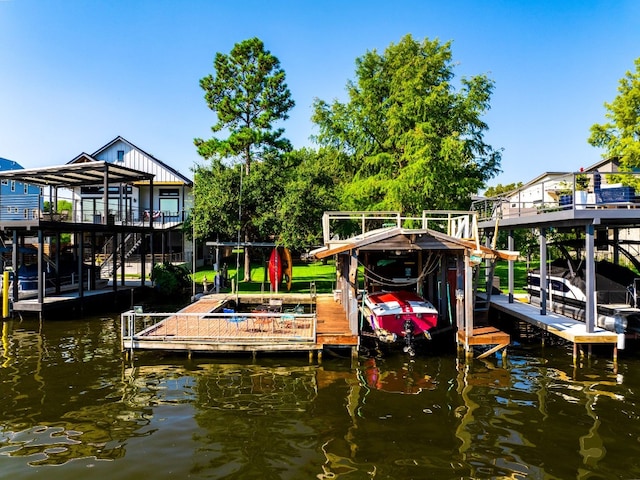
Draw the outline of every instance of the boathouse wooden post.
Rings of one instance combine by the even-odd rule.
[[[60,249],[61,251],[61,233],[58,231],[55,236],[56,240],[56,250],[54,256],[55,263],[58,267],[60,264],[61,254]],[[56,268],[55,291],[56,295],[60,293],[61,289],[61,277],[60,268]]]
[[[141,233],[140,253],[141,263],[140,267],[141,269],[141,286],[145,286],[146,282],[146,233]]]
[[[450,301],[450,287],[447,276],[448,270],[448,260],[445,256],[441,256],[440,272],[439,273],[440,277],[439,281],[440,287],[438,303],[438,312],[447,312],[442,316],[447,317],[448,324],[451,324]],[[421,272],[423,268],[422,262],[421,260],[419,270],[417,271]],[[418,293],[422,295],[422,292]]]
[[[116,248],[118,244],[118,233],[114,232],[112,236],[112,251],[111,255],[112,263],[112,272],[111,270],[112,278],[112,288],[115,293],[117,290],[117,271],[116,252],[117,254]]]
[[[540,315],[546,315],[547,311],[547,268],[546,259],[547,257],[546,228],[540,228],[539,240],[540,250],[540,278],[539,282],[540,294]]]
[[[474,320],[474,288],[473,283],[474,276],[470,258],[471,254],[471,250],[466,250],[464,261],[465,272],[464,277],[464,294],[465,338],[465,348],[468,356],[472,353],[469,344],[469,338],[473,336]]]
[[[12,238],[12,265],[14,277],[13,286],[13,298],[16,302],[19,298],[19,283],[17,278],[18,272],[18,251],[19,247],[18,238],[18,234],[17,229],[14,228]]]
[[[515,276],[514,271],[515,260],[508,260],[508,303],[514,303],[514,280]],[[514,230],[509,228],[508,235],[508,250],[512,252],[515,251],[515,243]]]
[[[464,298],[464,258],[459,255],[456,259],[456,287],[455,291],[456,307],[456,318],[457,332],[463,331],[466,339],[467,337],[465,321]],[[468,346],[466,340],[464,346],[466,352]],[[458,334],[456,338],[460,338]]]
[[[585,315],[586,331],[589,333],[593,333],[595,328],[595,321],[597,305],[596,296],[595,268],[594,247],[594,226],[592,222],[586,226],[585,250],[586,262],[586,292],[587,294],[585,310]]]
[[[90,282],[89,289],[96,289],[96,232],[92,231],[90,235],[91,246],[90,250],[91,266],[90,273],[91,271],[90,278]]]
[[[126,262],[125,264],[126,256],[126,251],[125,253],[126,245],[126,236],[123,231],[120,235],[120,242],[119,246],[120,258],[120,267],[121,285],[125,287],[126,273]]]
[[[42,304],[44,300],[44,285],[45,281],[44,277],[43,266],[44,247],[43,242],[43,231],[39,227],[37,238],[38,243],[37,262],[38,272],[37,289],[37,293],[38,303]],[[17,280],[17,270],[16,272],[16,282]]]
[[[78,284],[78,293],[80,298],[84,297],[83,274],[83,268],[84,264],[83,260],[84,252],[83,248],[84,240],[82,232],[78,232],[78,236],[80,240],[77,247],[77,265],[78,271],[77,275],[78,279],[77,278]]]
[[[350,258],[349,273],[349,282],[348,311],[349,326],[351,331],[358,331],[358,279],[358,254],[356,250],[351,250],[349,260]]]
[[[153,190],[154,186],[153,177],[151,177],[149,181],[150,184],[149,197],[150,206],[149,213],[150,243],[150,247],[149,245],[151,259],[150,266],[150,273],[152,273],[155,261],[154,238],[153,226],[154,218],[153,212],[154,202],[154,195]],[[194,244],[194,255],[196,254],[195,247],[195,241]],[[197,262],[197,256],[196,259]]]
[[[106,162],[104,163],[103,190],[103,205],[102,224],[106,225],[108,221],[108,198],[109,188],[108,190],[109,182],[109,170],[108,163]]]

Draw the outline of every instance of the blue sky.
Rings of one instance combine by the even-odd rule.
[[[591,124],[605,122],[605,103],[616,98],[618,83],[640,55],[640,4],[637,0],[581,1],[455,1],[388,1],[252,0],[236,1],[0,0],[0,156],[14,160],[27,168],[64,164],[82,152],[91,153],[119,135],[190,176],[193,165],[200,161],[192,142],[195,137],[210,138],[214,116],[205,103],[198,79],[213,72],[215,52],[228,53],[235,43],[257,35],[280,61],[296,105],[283,126],[294,147],[313,146],[308,137],[316,132],[310,120],[313,98],[345,100],[345,83],[354,77],[355,59],[371,49],[383,50],[409,32],[415,38],[451,41],[456,77],[486,74],[496,82],[491,111],[484,117],[490,128],[485,139],[495,148],[503,148],[502,173],[488,184],[493,185],[529,180],[546,171],[574,171],[597,162],[603,153],[587,144]]]

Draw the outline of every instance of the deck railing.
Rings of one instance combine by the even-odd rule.
[[[339,242],[371,234],[382,229],[395,228],[418,229],[431,229],[457,238],[472,239],[477,238],[477,213],[473,211],[443,210],[424,210],[420,216],[402,216],[401,212],[393,211],[329,211],[324,213],[322,222],[324,243],[326,244]]]
[[[640,186],[640,174],[633,172],[575,172],[571,173],[551,173],[541,181],[528,184],[499,196],[481,199],[473,202],[472,209],[477,214],[480,221],[524,217],[559,211],[614,207],[638,208],[640,204],[636,191]]]
[[[243,345],[286,342],[316,343],[316,315],[292,312],[276,313],[185,313],[141,313],[131,310],[121,314],[121,330],[123,349],[132,348],[134,343],[142,346],[146,342],[175,342],[222,343],[236,345]]]

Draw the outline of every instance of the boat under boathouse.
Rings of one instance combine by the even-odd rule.
[[[154,254],[153,240],[154,220],[152,215],[137,221],[126,206],[132,205],[127,198],[131,189],[140,184],[151,185],[149,204],[153,206],[153,184],[154,174],[103,161],[94,161],[44,168],[0,171],[0,180],[4,183],[38,186],[39,192],[18,197],[0,195],[0,230],[3,249],[2,260],[3,279],[7,279],[9,284],[3,283],[4,301],[10,300],[13,313],[35,313],[41,317],[58,309],[82,308],[83,302],[95,301],[97,295],[117,297],[119,292],[131,289],[125,285],[125,254],[133,249],[141,249],[141,286],[145,278],[145,254]],[[57,211],[59,193],[78,187],[93,187],[102,194],[102,199],[94,202],[91,211],[84,211],[82,205],[72,211]],[[61,239],[64,233],[71,236],[71,243],[63,250]],[[29,267],[29,276],[22,276],[24,267]],[[100,288],[110,280],[110,288]],[[44,203],[48,202],[49,207],[45,212]],[[63,292],[73,290],[72,295]]]
[[[323,217],[324,246],[310,253],[317,259],[337,257],[337,285],[334,298],[341,304],[353,331],[365,335],[361,328],[362,318],[368,314],[363,307],[363,295],[386,290],[411,290],[432,302],[439,313],[438,322],[431,341],[438,341],[437,334],[454,333],[459,347],[471,356],[475,354],[474,347],[482,347],[477,353],[481,358],[505,349],[510,344],[510,336],[487,323],[487,305],[478,299],[477,291],[491,289],[493,268],[498,260],[516,260],[517,252],[501,251],[479,244],[476,213],[455,211],[424,211],[421,217],[405,217],[399,212],[326,212]]]
[[[614,357],[618,347],[624,348],[625,339],[640,339],[640,249],[640,201],[632,185],[637,183],[639,173],[620,172],[614,160],[606,160],[582,172],[552,172],[544,174],[510,193],[499,197],[483,199],[474,202],[473,209],[478,215],[478,226],[483,233],[497,236],[498,232],[506,232],[509,249],[519,249],[515,239],[517,230],[528,230],[535,233],[539,244],[540,266],[539,271],[529,272],[530,315],[523,314],[522,308],[514,298],[514,264],[509,264],[509,276],[506,296],[492,299],[492,307],[519,318],[523,315],[534,325],[574,342],[574,359],[578,346],[605,343],[614,344]],[[621,273],[623,268],[637,278],[629,278],[621,288],[614,289],[604,274],[605,269]],[[549,257],[552,245],[563,254],[562,262]],[[558,327],[571,323],[575,338],[567,333],[570,329]],[[563,238],[557,241],[550,237],[563,233]],[[560,263],[564,266],[561,273],[555,268]],[[633,268],[625,268],[623,262]]]

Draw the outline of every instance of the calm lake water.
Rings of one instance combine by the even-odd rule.
[[[133,361],[125,361],[120,351],[119,316],[82,320],[5,322],[2,326],[2,347],[0,359],[0,476],[4,479],[220,479],[468,479],[472,478],[593,479],[640,479],[640,355],[626,351],[615,367],[607,350],[575,369],[568,346],[543,347],[538,344],[510,348],[506,362],[499,357],[463,362],[452,352],[418,355],[413,362],[401,355],[357,360],[325,355],[321,365],[310,365],[307,357],[195,357],[190,361],[183,355],[138,354]]]

